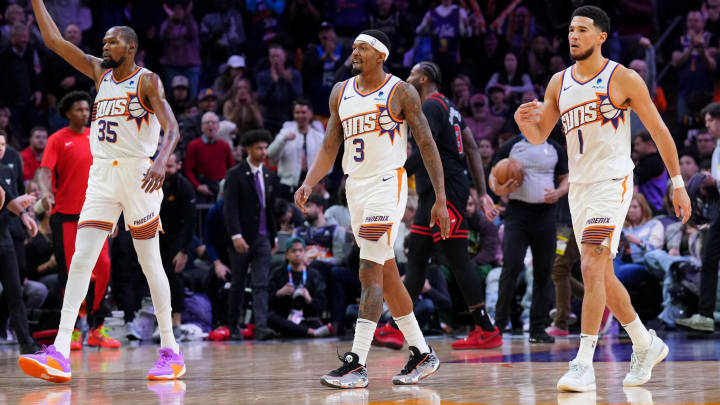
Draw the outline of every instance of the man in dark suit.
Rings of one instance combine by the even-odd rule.
[[[263,165],[267,152],[268,145],[271,140],[271,134],[265,130],[252,130],[245,133],[242,139],[242,145],[246,150],[248,157],[227,172],[224,193],[224,213],[229,234],[233,240],[230,255],[232,271],[232,280],[230,306],[231,339],[241,340],[240,328],[246,275],[250,263],[252,272],[253,313],[255,321],[255,340],[266,340],[276,336],[275,332],[267,326],[268,302],[268,284],[272,244],[275,234],[275,226],[272,210],[277,180],[277,175]]]

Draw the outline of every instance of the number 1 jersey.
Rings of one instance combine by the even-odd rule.
[[[338,100],[338,109],[344,137],[344,153],[342,163],[344,172],[351,177],[364,178],[379,175],[403,167],[407,157],[407,123],[396,117],[390,106],[390,100],[402,79],[387,73],[385,80],[378,88],[363,94],[357,87],[357,76],[349,79],[343,83],[341,93]]]
[[[145,73],[151,72],[144,68],[137,68],[134,72],[119,81],[114,79],[111,68],[104,72],[100,80],[97,94],[92,110],[90,144],[93,157],[103,159],[128,158],[148,158],[154,155],[158,145],[159,135],[161,127],[154,112],[139,96],[141,88],[140,78]]]

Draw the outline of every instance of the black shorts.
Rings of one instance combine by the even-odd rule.
[[[447,206],[450,219],[450,231],[449,238],[468,238],[468,225],[465,219],[466,213],[466,207],[469,196],[469,187],[447,187],[450,183],[446,183],[446,190]],[[434,242],[441,241],[440,227],[436,224],[429,228],[432,207],[435,202],[435,196],[433,191],[419,195],[418,206],[411,229],[411,233],[432,237]]]

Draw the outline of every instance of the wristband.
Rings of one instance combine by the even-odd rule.
[[[675,175],[677,176],[673,176],[671,179],[673,186],[674,189],[682,188],[686,187],[685,186],[683,179],[681,175]]]

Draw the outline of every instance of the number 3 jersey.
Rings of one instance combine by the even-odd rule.
[[[566,135],[570,183],[592,183],[606,180],[623,178],[632,173],[634,166],[631,157],[631,145],[630,110],[618,104],[621,100],[613,99],[614,84],[613,77],[620,65],[616,62],[606,59],[599,72],[587,81],[580,81],[575,74],[575,65],[564,70],[561,77],[561,86],[557,100],[563,131]]]
[[[93,157],[103,159],[128,158],[148,158],[154,155],[158,145],[159,135],[161,127],[154,112],[139,96],[141,89],[140,79],[143,74],[151,72],[144,68],[137,68],[133,73],[119,81],[114,80],[112,69],[105,71],[100,80],[97,94],[92,110],[90,143]]]
[[[338,100],[338,110],[344,136],[344,153],[342,163],[344,172],[351,177],[364,178],[378,175],[403,167],[407,157],[407,123],[397,117],[390,107],[390,100],[402,80],[388,73],[385,80],[378,88],[363,94],[357,87],[357,75],[343,83],[341,93]]]

